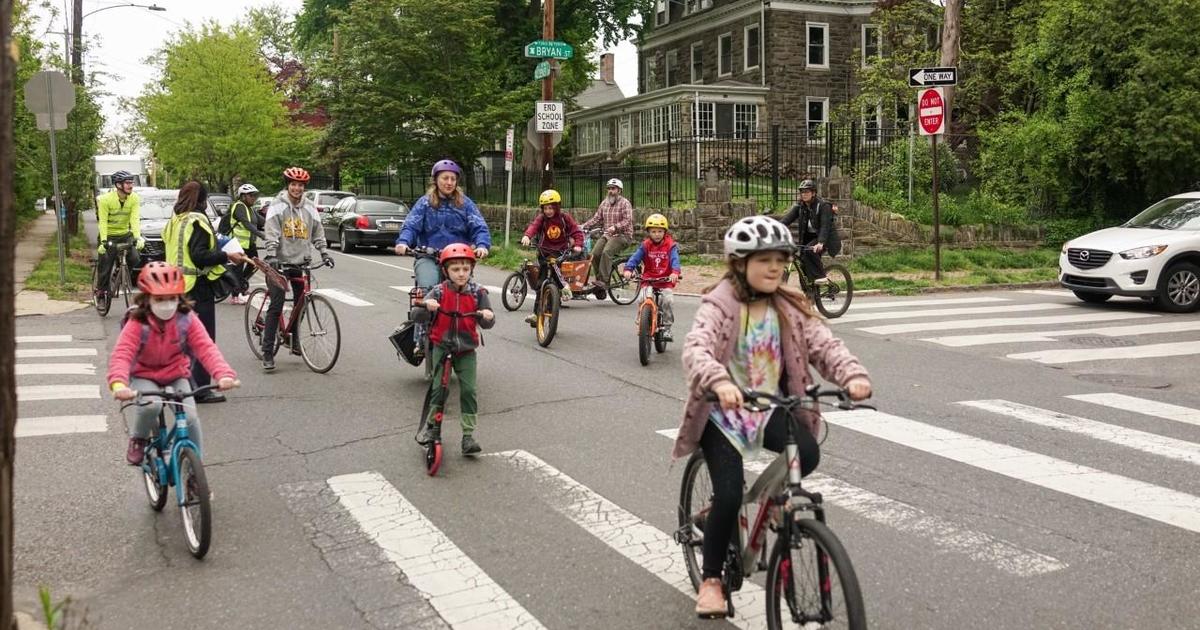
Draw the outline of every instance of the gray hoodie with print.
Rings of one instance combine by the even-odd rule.
[[[306,258],[314,260],[325,252],[327,246],[318,212],[311,200],[303,198],[298,206],[293,206],[285,189],[273,199],[268,209],[264,232],[263,248],[266,256],[276,256],[281,263],[296,264],[303,263]]]

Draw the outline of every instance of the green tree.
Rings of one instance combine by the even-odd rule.
[[[237,26],[230,28],[211,23],[179,33],[160,52],[158,63],[162,77],[137,99],[143,117],[139,128],[162,167],[176,178],[196,177],[218,190],[227,190],[234,178],[260,182],[279,180],[279,171],[290,163],[308,162],[316,134],[308,127],[291,122],[280,92],[260,53],[259,40],[248,28]]]
[[[14,195],[14,206],[18,220],[27,220],[35,216],[34,204],[38,198],[48,197],[53,190],[50,175],[50,159],[47,134],[37,129],[34,117],[24,105],[23,85],[35,74],[43,69],[40,57],[43,47],[39,39],[34,36],[31,22],[25,2],[15,2],[13,14],[13,38],[18,48],[21,61],[17,64],[14,84],[17,88],[13,105],[14,166],[13,171]]]

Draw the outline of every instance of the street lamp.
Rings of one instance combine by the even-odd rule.
[[[81,86],[83,82],[82,57],[82,23],[84,18],[93,14],[110,9],[131,7],[142,8],[152,11],[161,12],[168,10],[166,8],[155,4],[146,5],[133,3],[129,3],[106,6],[86,13],[82,13],[82,0],[75,0],[73,38],[71,54],[72,74],[73,82]]]
[[[159,11],[157,12],[167,11],[166,8],[155,4],[145,5],[131,3],[124,4],[112,5],[100,8],[81,15],[81,19],[93,14],[110,9],[127,7],[144,8],[151,11]]]

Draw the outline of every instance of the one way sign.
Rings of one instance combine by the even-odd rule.
[[[938,67],[934,68],[913,68],[909,70],[909,81],[910,87],[943,86],[953,86],[957,84],[957,71],[956,67]]]

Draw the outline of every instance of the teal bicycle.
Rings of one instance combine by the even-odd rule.
[[[168,487],[174,487],[179,508],[188,550],[197,559],[204,558],[210,546],[212,533],[210,491],[201,459],[200,446],[189,438],[185,400],[217,388],[215,383],[187,392],[179,392],[170,387],[153,391],[139,391],[134,401],[122,405],[121,412],[134,405],[143,406],[159,401],[144,399],[150,396],[160,397],[163,407],[159,414],[159,424],[148,442],[141,468],[145,489],[151,508],[157,512],[163,509],[167,501]],[[174,424],[168,429],[166,419],[168,405],[174,408]]]

